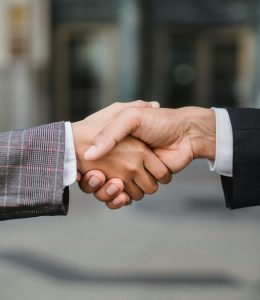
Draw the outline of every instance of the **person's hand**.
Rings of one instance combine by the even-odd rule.
[[[117,209],[131,204],[132,200],[129,195],[124,192],[124,184],[122,180],[118,178],[113,178],[107,181],[105,175],[101,171],[95,170],[91,170],[86,173],[78,178],[80,188],[84,193],[95,194],[96,198],[101,201],[105,203],[110,209]]]
[[[72,124],[77,161],[77,167],[81,174],[85,174],[88,170],[101,170],[110,181],[105,184],[95,195],[105,201],[111,201],[107,204],[112,208],[117,208],[123,204],[129,204],[132,198],[136,200],[143,198],[143,192],[148,193],[154,192],[157,188],[157,184],[153,177],[162,182],[168,182],[170,179],[170,174],[167,168],[150,149],[139,141],[132,138],[128,138],[112,150],[108,156],[100,161],[93,163],[87,162],[83,160],[83,155],[86,148],[93,142],[93,138],[115,118],[119,115],[121,111],[130,106],[141,107],[151,107],[155,104],[148,103],[141,101],[134,101],[136,102],[126,104],[118,103],[111,106],[90,116],[82,121]],[[104,183],[104,177],[101,172],[98,176],[94,176],[92,171],[92,174],[88,173],[80,180],[80,175],[78,178],[80,187],[86,192],[94,191]],[[124,186],[120,180],[113,177],[118,177],[124,181]],[[117,192],[113,194],[112,193],[117,186]],[[88,185],[85,184],[88,179]],[[122,192],[123,188],[125,192]]]
[[[131,203],[131,200],[139,200],[143,198],[144,194],[151,194],[157,191],[158,186],[156,181],[158,181],[166,183],[170,181],[171,176],[167,168],[155,154],[150,149],[150,148],[140,141],[134,138],[129,136],[119,143],[106,155],[101,159],[97,161],[84,161],[82,152],[82,159],[79,159],[78,164],[78,168],[84,173],[90,170],[98,170],[105,174],[107,179],[111,179],[109,187],[108,185],[106,192],[102,189],[96,192],[95,196],[105,202],[108,202],[108,207],[112,208]],[[120,194],[114,195],[114,189],[121,185],[119,180],[112,184],[110,184],[116,180],[116,177],[124,182],[123,190],[123,194],[121,193],[122,189],[119,190]],[[112,196],[117,198],[110,203]]]
[[[145,142],[160,158],[173,173],[177,173],[187,166],[193,159],[200,158],[207,158],[213,160],[215,157],[215,114],[213,110],[209,109],[194,107],[189,107],[177,109],[145,108],[126,108],[121,111],[113,121],[101,131],[97,135],[93,140],[92,144],[87,150],[84,155],[86,160],[97,160],[110,151],[118,143],[127,136],[131,135]]]

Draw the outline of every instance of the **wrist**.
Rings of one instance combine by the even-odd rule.
[[[206,158],[210,160],[214,160],[216,153],[216,128],[215,113],[212,109],[200,108],[193,108],[191,112],[187,121],[188,125],[188,133],[191,145],[194,158]]]
[[[77,170],[79,170],[82,174],[83,172],[83,156],[84,152],[90,143],[90,140],[88,143],[87,138],[89,136],[87,130],[86,132],[86,127],[82,120],[77,122],[71,123],[72,130],[73,134],[74,143],[75,153],[77,165]]]
[[[89,161],[88,161],[86,165],[86,161],[84,158],[84,154],[87,149],[93,144],[93,141],[98,132],[97,128],[99,127],[95,126],[94,127],[93,121],[94,120],[89,117],[87,117],[87,118],[81,121],[75,122],[71,124],[72,126],[73,137],[74,139],[75,153],[77,164],[77,170],[82,174],[84,174],[90,170],[96,169],[95,168],[95,162]]]

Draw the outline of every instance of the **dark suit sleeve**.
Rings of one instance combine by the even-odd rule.
[[[233,178],[221,176],[221,179],[227,206],[232,209],[260,205],[260,109],[236,108],[227,108],[230,117],[233,133]]]

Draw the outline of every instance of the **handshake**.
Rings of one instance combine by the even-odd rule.
[[[115,209],[131,204],[133,200],[141,200],[145,194],[154,194],[158,188],[158,183],[166,184],[170,182],[173,174],[180,172],[194,159],[199,158],[215,159],[216,137],[215,115],[214,110],[195,107],[188,107],[176,109],[161,109],[158,102],[135,101],[130,103],[116,103],[87,117],[83,120],[72,124],[77,166],[77,180],[81,189],[87,193],[94,193],[97,199],[103,202],[111,209]]]

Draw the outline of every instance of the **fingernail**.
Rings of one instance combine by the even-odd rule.
[[[151,101],[150,103],[153,108],[160,108],[160,103],[156,101]]]
[[[90,187],[91,186],[93,188],[95,188],[99,186],[101,182],[100,179],[96,178],[98,177],[92,176],[89,181],[88,183]]]
[[[126,206],[132,204],[132,201],[129,196],[126,198],[126,205],[125,203]]]
[[[94,157],[97,151],[97,147],[93,145],[84,153],[84,157],[86,160],[93,157],[93,155]]]
[[[116,198],[117,199],[113,199],[111,203],[115,206],[121,205],[122,203],[120,199]]]
[[[119,190],[119,188],[114,184],[112,184],[107,188],[106,193],[110,196],[111,196],[118,192]]]

